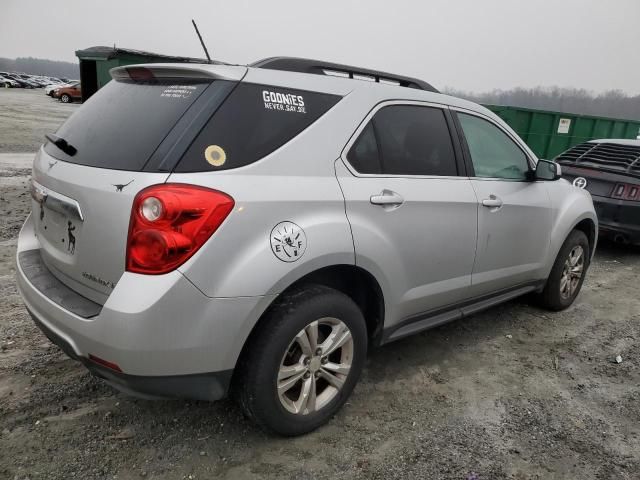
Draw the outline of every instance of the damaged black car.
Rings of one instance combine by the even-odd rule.
[[[601,237],[608,238],[617,243],[640,245],[640,140],[605,139],[585,142],[575,146],[556,157],[555,161],[562,165],[563,176],[577,187],[586,189],[591,193],[599,221]]]

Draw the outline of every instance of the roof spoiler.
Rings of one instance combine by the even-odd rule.
[[[291,57],[271,57],[254,62],[254,63],[248,66],[260,68],[314,74],[344,77],[347,78],[373,81],[379,83],[386,83],[438,93],[440,92],[424,80],[364,68],[316,60],[303,58]]]
[[[180,79],[201,80],[210,81],[215,79],[222,80],[240,81],[245,75],[247,71],[247,67],[243,66],[198,64],[181,64],[174,63],[170,64],[138,64],[112,68],[109,73],[114,80],[129,80],[148,81],[156,79]]]

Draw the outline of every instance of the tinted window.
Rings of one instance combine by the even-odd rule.
[[[337,103],[341,97],[327,94],[251,84],[239,84],[206,125],[189,148],[176,169],[179,172],[188,172],[237,168],[254,162],[264,157],[296,136]]]
[[[97,92],[84,104],[55,132],[78,150],[75,156],[68,156],[50,142],[45,147],[48,154],[64,161],[95,167],[135,171],[141,170],[151,155],[175,124],[209,84],[203,83],[136,83],[128,81],[111,81]]]
[[[378,174],[382,173],[378,147],[373,125],[370,121],[356,141],[348,153],[347,158],[354,169],[360,173],[369,174]]]
[[[427,107],[403,105],[395,105],[382,108],[376,113],[370,123],[374,127],[369,132],[365,129],[348,155],[349,160],[355,160],[354,168],[361,173],[377,173],[375,159],[378,147],[382,174],[403,175],[420,175],[453,176],[457,175],[457,170],[452,142],[444,112],[440,109]],[[376,146],[369,137],[375,134],[377,138]]]
[[[525,154],[508,135],[496,126],[485,120],[475,116],[464,114],[458,114],[470,153],[476,177],[500,178],[521,180],[525,179],[530,168]]]

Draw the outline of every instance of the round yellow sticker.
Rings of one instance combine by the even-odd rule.
[[[204,155],[207,162],[213,166],[218,167],[223,165],[226,161],[226,154],[224,150],[220,146],[216,145],[209,145],[205,150]]]

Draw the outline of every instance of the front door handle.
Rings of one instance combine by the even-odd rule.
[[[487,199],[482,200],[482,205],[489,208],[499,208],[503,206],[503,202],[501,199],[494,195],[489,195],[491,196]]]
[[[380,194],[371,196],[369,201],[374,205],[379,205],[385,207],[397,207],[404,203],[404,198],[397,193],[390,190],[384,189]]]

